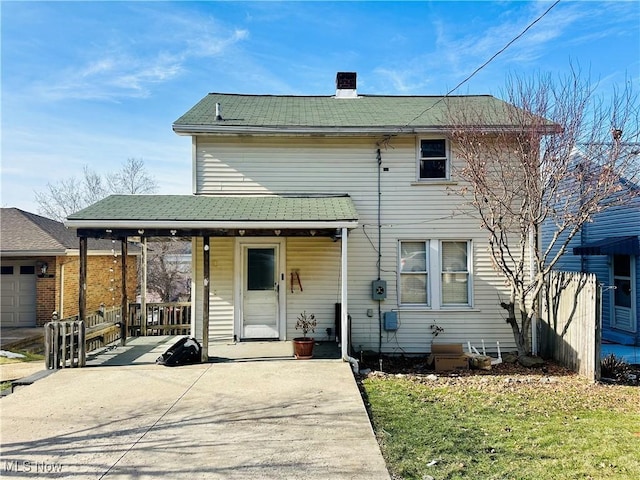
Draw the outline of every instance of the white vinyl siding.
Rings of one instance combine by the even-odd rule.
[[[455,146],[450,147],[452,167],[451,183],[415,185],[417,136],[394,136],[381,151],[380,192],[378,196],[378,138],[360,137],[337,138],[325,137],[246,137],[200,136],[195,143],[195,187],[198,194],[275,193],[348,193],[358,210],[359,227],[348,233],[348,310],[352,320],[352,345],[355,350],[377,350],[380,342],[383,352],[421,353],[429,351],[432,335],[429,326],[436,322],[446,330],[437,340],[466,343],[485,340],[488,346],[498,341],[506,348],[516,347],[499,302],[507,297],[503,280],[492,268],[487,247],[487,237],[463,199],[449,190],[454,186],[456,165]],[[400,306],[397,291],[398,259],[398,241],[412,239],[469,240],[470,275],[474,280],[470,306],[453,306],[435,311],[429,308]],[[334,328],[335,304],[340,301],[340,241],[334,242],[327,238],[291,237],[287,239],[287,339],[296,336],[295,319],[302,310],[316,314],[319,324],[316,334],[319,339],[326,338],[326,328]],[[397,310],[401,327],[395,332],[381,332],[378,305],[381,312]],[[371,282],[379,276],[387,282],[388,297],[381,303],[372,299]],[[304,292],[290,291],[290,273],[298,268]],[[381,244],[378,245],[378,198],[381,202],[380,223]],[[439,278],[443,273],[439,269],[429,274]],[[218,296],[217,301],[228,302],[232,299]],[[440,291],[430,293],[440,301]],[[212,246],[212,263],[216,251]],[[378,269],[378,252],[382,259]]]
[[[298,315],[304,311],[315,314],[317,325],[314,332],[308,335],[319,340],[328,340],[327,328],[331,329],[332,339],[335,334],[335,303],[340,302],[340,242],[334,242],[329,238],[318,238],[290,237],[287,242],[287,274],[285,279],[286,283],[287,305],[287,339],[301,336],[302,331],[294,329]]]
[[[230,237],[210,237],[210,295],[209,308],[210,312],[209,325],[209,342],[224,341],[232,341],[234,334],[234,302],[233,279],[234,251],[234,239]],[[197,288],[194,295],[195,307],[195,315],[196,337],[202,340],[202,331],[201,320],[203,315],[202,306],[203,284],[203,242],[201,237],[194,242],[193,255],[193,270],[195,274]]]

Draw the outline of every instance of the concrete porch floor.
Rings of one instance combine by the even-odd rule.
[[[137,337],[128,339],[126,346],[114,345],[97,350],[87,356],[87,366],[117,366],[155,364],[157,358],[169,349],[169,348],[183,336],[155,336],[153,337]],[[209,363],[281,360],[294,360],[292,341],[248,341],[246,342],[231,342],[227,343],[219,342],[209,344]],[[341,359],[339,345],[334,342],[317,342],[314,346],[314,356],[312,360],[337,360]]]

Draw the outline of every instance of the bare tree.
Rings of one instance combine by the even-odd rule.
[[[158,295],[163,303],[176,301],[183,297],[189,297],[191,285],[191,269],[190,260],[191,246],[190,242],[178,240],[172,238],[151,242],[147,256],[147,275],[148,289]]]
[[[111,194],[139,194],[154,193],[159,189],[155,179],[146,171],[143,159],[128,158],[118,171],[107,173],[103,175],[92,170],[87,165],[83,169],[83,175],[79,178],[74,176],[54,183],[48,183],[44,191],[35,193],[35,198],[38,205],[38,212],[45,216],[62,222],[66,217],[94,203]]]
[[[460,192],[479,217],[489,236],[490,255],[495,269],[503,275],[510,297],[502,302],[520,355],[531,353],[530,328],[538,313],[538,300],[548,274],[566,251],[569,243],[586,222],[590,222],[596,213],[629,201],[634,192],[624,188],[625,179],[638,178],[639,163],[638,149],[628,147],[638,142],[638,101],[628,84],[621,90],[614,91],[609,102],[595,95],[595,86],[573,69],[569,75],[554,81],[549,74],[526,80],[516,77],[509,78],[505,92],[506,103],[497,111],[449,110],[456,155],[464,165],[455,172],[464,182]],[[545,244],[541,245],[540,228],[544,224],[554,231]],[[506,118],[507,122],[496,122],[493,128],[468,127]]]
[[[122,166],[120,170],[106,175],[106,182],[110,193],[119,194],[140,194],[155,193],[158,188],[154,179],[150,177],[145,168],[144,161],[141,159],[129,158]]]

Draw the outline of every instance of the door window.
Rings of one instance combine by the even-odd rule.
[[[270,290],[274,290],[275,268],[275,249],[271,248],[249,248],[247,254],[247,289],[251,291]]]
[[[613,264],[615,292],[614,294],[615,300],[615,306],[622,307],[631,308],[631,267],[630,256],[624,255],[615,255]]]

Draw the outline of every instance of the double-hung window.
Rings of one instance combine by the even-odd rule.
[[[416,242],[402,241],[400,244],[400,279],[399,300],[401,304],[414,305],[429,305],[428,290],[428,281],[429,277],[428,268],[428,250],[429,242],[422,241]]]
[[[399,248],[398,301],[401,306],[414,307],[429,307],[434,309],[452,307],[466,307],[471,306],[471,242],[467,241],[433,240],[423,241],[399,241]]]
[[[469,287],[468,242],[464,241],[441,241],[441,301],[443,306],[452,305],[469,305]]]
[[[437,180],[448,179],[450,174],[449,157],[449,151],[446,139],[419,139],[419,146],[418,173],[418,180]]]

